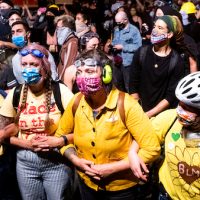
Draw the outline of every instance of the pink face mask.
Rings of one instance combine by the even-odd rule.
[[[80,92],[86,96],[87,96],[94,93],[98,91],[102,88],[102,81],[100,77],[94,77],[96,78],[89,77],[91,78],[83,77],[77,77],[76,80],[76,82]]]

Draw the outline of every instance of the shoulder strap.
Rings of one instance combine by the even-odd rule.
[[[14,90],[13,97],[13,102],[12,100],[13,107],[16,111],[17,109],[19,104],[21,91],[22,89],[22,85],[17,85]]]
[[[83,95],[81,92],[76,98],[74,101],[72,108],[73,117],[75,117],[75,114],[78,107],[81,99]]]
[[[125,112],[124,103],[125,93],[120,91],[119,94],[117,104],[117,106],[119,110],[120,117],[124,125],[126,126],[125,117]]]
[[[173,121],[172,124],[171,124],[166,132],[165,136],[166,138],[166,136],[173,126],[177,119],[177,116],[176,116]]]
[[[62,83],[53,81],[52,84],[53,92],[56,104],[62,115],[64,113],[64,109],[62,104],[61,95],[60,88],[59,84],[63,84]]]
[[[139,61],[140,65],[144,66],[143,65],[146,57],[147,51],[149,46],[147,45],[140,48],[139,58]]]
[[[172,54],[170,61],[169,66],[168,74],[170,75],[174,68],[175,68],[178,61],[178,53],[176,51],[172,50],[173,51]]]

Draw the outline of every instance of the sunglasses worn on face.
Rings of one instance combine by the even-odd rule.
[[[45,56],[40,50],[34,49],[24,49],[20,51],[21,56],[25,56],[29,54],[31,54],[36,57],[39,58],[43,58]]]
[[[85,65],[90,67],[94,67],[99,65],[99,63],[95,60],[91,58],[89,58],[85,60],[76,60],[74,64],[77,68]]]

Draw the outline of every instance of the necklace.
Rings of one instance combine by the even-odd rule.
[[[166,52],[165,50],[164,54],[161,52],[157,52],[154,50],[154,46],[152,49],[154,57],[154,68],[158,68],[159,67],[159,63],[162,67],[162,63],[160,63],[160,61],[163,62],[168,55],[169,55],[171,51],[169,48],[169,51],[167,47]]]

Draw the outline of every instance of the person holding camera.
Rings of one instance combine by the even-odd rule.
[[[112,46],[111,50],[114,54],[114,60],[115,64],[114,73],[116,85],[120,90],[127,92],[130,94],[133,93],[131,84],[130,79],[130,73],[131,65],[135,51],[142,45],[142,39],[139,31],[134,25],[130,24],[127,15],[124,11],[119,11],[115,16],[115,21],[117,26],[114,31],[114,36],[111,44]]]

